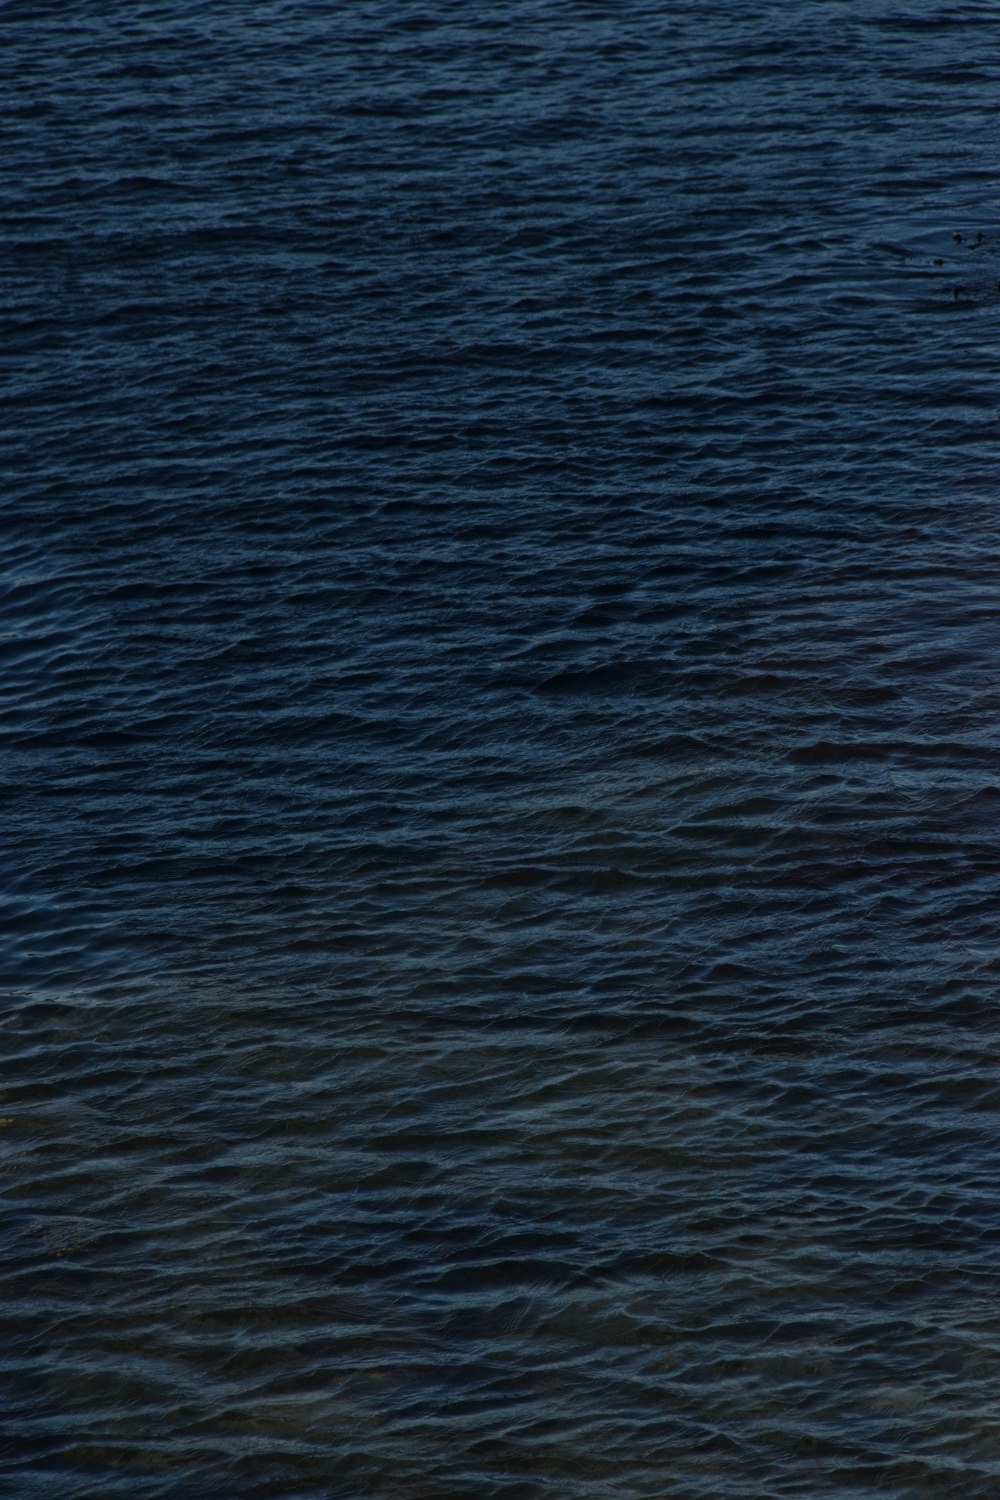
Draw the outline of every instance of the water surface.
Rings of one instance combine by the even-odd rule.
[[[863,0],[467,4],[141,3],[122,9],[37,0],[0,6],[6,142],[2,169],[6,491],[2,540],[4,1015],[5,1495],[73,1500],[778,1500],[986,1500],[1000,1489],[997,1134],[1000,637],[996,576],[1000,210],[997,206],[995,7]]]

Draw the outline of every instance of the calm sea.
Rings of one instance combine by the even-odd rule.
[[[232,0],[0,3],[3,440],[0,773],[3,789],[1,1493],[20,1500],[991,1500],[1000,1494],[1000,420],[1000,20],[993,0]]]

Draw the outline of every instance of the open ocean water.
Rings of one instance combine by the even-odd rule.
[[[0,5],[4,495],[2,518],[3,1176],[0,1494],[21,1500],[992,1500],[1000,1494],[1000,379],[1000,17],[992,0],[434,0],[8,1]]]

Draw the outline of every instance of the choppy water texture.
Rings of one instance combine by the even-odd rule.
[[[995,4],[865,0],[522,0],[93,4],[38,1],[0,6],[6,468],[2,602],[5,901],[3,1495],[66,1500],[778,1500],[975,1500],[1000,1494],[1000,1174],[998,1170],[1000,738],[998,24]]]

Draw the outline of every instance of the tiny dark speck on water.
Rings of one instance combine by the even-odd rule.
[[[999,1097],[1000,693],[996,160],[996,9],[985,4],[621,0],[621,4],[138,0],[127,7],[14,0],[0,7],[4,508],[0,643],[4,880],[0,1137],[5,1185],[2,1496],[33,1500],[994,1500],[1000,1492]]]

